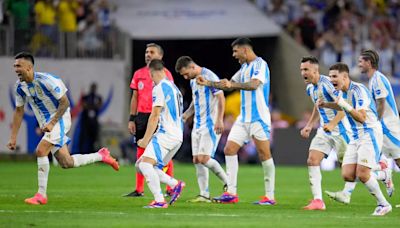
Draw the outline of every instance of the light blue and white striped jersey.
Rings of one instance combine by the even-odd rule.
[[[320,75],[320,78],[316,86],[312,83],[308,84],[306,88],[307,94],[311,99],[314,104],[316,103],[319,98],[326,102],[333,102],[336,96],[334,93],[335,89],[328,77],[324,75]],[[349,135],[351,132],[351,127],[349,122],[347,118],[343,118],[338,124],[331,132],[327,132],[323,131],[328,135],[342,135],[346,142],[349,143],[350,139]],[[336,116],[337,112],[336,110],[332,109],[319,107],[318,109],[320,117],[320,128],[327,124]]]
[[[157,106],[162,108],[159,121],[158,129],[157,133],[161,133],[169,135],[174,137],[178,140],[183,141],[183,123],[182,119],[183,101],[182,96],[178,88],[172,83],[168,79],[164,79],[152,89],[152,93],[153,107]]]
[[[375,102],[378,99],[385,98],[385,106],[383,115],[381,121],[383,125],[387,126],[393,123],[398,123],[399,119],[399,115],[393,91],[390,83],[388,79],[380,72],[376,71],[369,81],[369,89]]]
[[[240,90],[241,98],[241,109],[240,114],[237,119],[245,123],[253,123],[259,121],[268,126],[272,125],[271,124],[269,108],[270,76],[268,65],[261,57],[258,57],[249,64],[245,63],[241,66],[240,70],[233,76],[231,80],[240,83],[244,83],[249,82],[253,79],[258,79],[261,83],[256,90],[250,90],[252,91],[244,90]]]
[[[190,84],[192,91],[192,95],[194,107],[194,128],[196,129],[203,128],[207,128],[213,131],[217,116],[218,112],[218,100],[215,95],[223,91],[216,89],[212,87],[202,86],[197,84],[195,79],[191,79]],[[203,67],[201,73],[201,74],[206,80],[213,81],[220,81],[217,75],[210,70]]]
[[[380,123],[378,120],[377,112],[375,104],[370,92],[363,84],[351,81],[348,91],[345,92],[341,91],[336,91],[337,96],[342,96],[344,100],[350,104],[353,108],[357,110],[361,110],[361,109],[366,111],[366,119],[364,123],[357,122],[347,111],[345,116],[347,116],[351,126],[353,137],[356,140],[362,135],[366,133],[371,134],[373,133],[373,129],[377,130],[378,128],[382,131]]]
[[[53,118],[56,113],[57,109],[59,105],[59,99],[67,92],[67,88],[60,78],[51,74],[43,72],[34,72],[34,80],[30,83],[23,82],[17,81],[15,86],[16,106],[20,107],[24,105],[28,102],[30,105],[35,115],[40,127],[42,127],[46,124]],[[70,108],[68,108],[63,116],[70,115]]]

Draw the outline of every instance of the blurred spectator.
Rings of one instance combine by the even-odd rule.
[[[81,57],[93,56],[100,52],[103,48],[103,44],[101,40],[97,36],[99,29],[97,22],[97,18],[95,13],[92,13],[87,16],[82,31],[80,31],[80,34],[78,40],[78,52]]]
[[[300,40],[298,41],[301,43],[305,46],[310,50],[314,50],[315,48],[315,43],[317,32],[317,26],[315,21],[309,16],[311,9],[309,6],[305,6],[304,9],[304,15],[298,20],[297,24],[299,35]]]
[[[284,0],[271,0],[271,4],[268,5],[267,11],[267,15],[274,21],[281,26],[284,27],[288,24],[289,20],[289,14],[288,7],[284,4]]]
[[[30,26],[31,20],[31,9],[30,5],[29,0],[7,0],[6,3],[7,15],[11,18],[14,29],[14,52],[16,53],[21,51],[26,50],[30,40],[31,34]]]
[[[273,148],[273,142],[274,130],[277,129],[288,128],[289,126],[289,122],[283,119],[282,116],[281,112],[278,110],[276,109],[271,111],[271,128],[272,128],[270,132],[270,140],[271,148]]]
[[[56,51],[56,46],[58,37],[57,36],[56,13],[56,9],[54,5],[52,0],[38,0],[34,7],[36,27],[38,32],[33,36],[31,44],[32,54],[38,56],[54,56]]]
[[[99,33],[100,38],[103,42],[105,47],[105,50],[110,50],[113,45],[112,32],[112,12],[112,8],[107,0],[100,0],[99,6],[97,14],[98,22],[99,28],[100,26]],[[109,56],[111,54],[109,53],[105,53],[105,55]]]
[[[77,47],[76,42],[77,44],[77,10],[79,6],[77,0],[60,0],[57,10],[58,9],[59,29],[61,33],[62,42],[60,42],[64,45],[60,48],[65,51],[64,55],[67,57],[75,57],[76,55]]]
[[[101,107],[102,107],[102,97],[97,94],[97,83],[92,83],[90,87],[90,91],[88,94],[83,96],[82,101],[83,110],[81,114],[81,121],[79,148],[79,152],[83,154],[89,153],[97,150],[96,146],[95,146],[98,141],[98,133],[100,130],[98,119],[98,115]]]

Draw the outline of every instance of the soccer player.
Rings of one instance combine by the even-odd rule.
[[[117,171],[119,170],[118,162],[110,156],[110,153],[107,148],[102,148],[98,152],[84,155],[78,154],[71,156],[67,146],[70,140],[66,135],[70,129],[71,125],[70,104],[66,94],[67,89],[60,78],[49,73],[39,72],[34,72],[34,58],[30,53],[22,52],[15,56],[14,68],[18,78],[15,89],[16,103],[16,108],[13,117],[11,136],[7,145],[10,150],[15,150],[17,134],[20,128],[24,113],[24,104],[29,103],[35,115],[41,129],[45,133],[37,146],[36,151],[38,170],[38,192],[31,198],[25,199],[25,203],[37,205],[42,204],[47,204],[48,200],[47,195],[47,185],[50,166],[49,165],[48,154],[51,152],[55,157],[62,168],[74,168],[100,161],[110,165]]]
[[[145,176],[148,187],[154,196],[154,200],[144,208],[167,208],[168,204],[166,203],[160,187],[160,182],[167,184],[172,188],[172,194],[169,204],[173,204],[177,200],[186,183],[177,180],[168,175],[161,170],[172,158],[181,146],[183,139],[182,102],[182,96],[178,88],[170,81],[166,77],[163,62],[155,59],[150,62],[149,67],[152,79],[155,84],[152,92],[153,96],[152,112],[151,112],[145,133],[142,139],[138,139],[138,147],[146,148],[143,154],[136,164],[139,170]]]
[[[306,206],[302,209],[309,210],[325,210],[326,208],[322,197],[321,182],[322,178],[320,169],[320,165],[323,158],[328,156],[333,149],[338,155],[338,157],[342,157],[350,140],[349,136],[347,134],[350,130],[350,125],[346,118],[342,118],[345,116],[344,112],[315,106],[317,100],[321,99],[326,102],[330,102],[334,100],[335,97],[334,92],[335,90],[328,77],[319,73],[319,63],[316,57],[310,56],[308,57],[303,57],[300,66],[301,74],[307,86],[306,90],[314,104],[314,108],[311,116],[306,126],[300,132],[302,137],[308,138],[312,129],[312,127],[319,118],[320,122],[320,126],[315,137],[313,139],[310,146],[308,159],[307,161],[311,191],[313,195],[313,200]]]
[[[349,77],[349,69],[347,65],[342,63],[338,63],[331,66],[329,70],[329,74],[331,81],[335,88],[337,96],[334,101],[325,103],[322,99],[318,101],[318,105],[322,107],[332,108],[338,110],[344,110],[351,126],[353,140],[349,143],[343,159],[342,168],[342,175],[345,181],[354,182],[358,178],[361,182],[365,184],[371,195],[375,197],[378,205],[372,215],[377,216],[382,216],[392,211],[392,207],[381,192],[379,185],[374,175],[371,175],[371,169],[376,166],[380,158],[383,138],[381,125],[378,119],[375,103],[368,89],[362,84],[351,81]]]
[[[219,82],[210,81],[201,76],[196,79],[198,84],[225,90],[240,90],[241,96],[241,112],[233,126],[229,134],[227,142],[224,149],[228,182],[228,188],[226,192],[219,197],[214,198],[215,202],[226,203],[237,203],[239,199],[237,193],[238,155],[238,151],[248,140],[253,139],[263,168],[264,177],[265,195],[258,201],[254,204],[263,205],[275,205],[274,193],[275,181],[275,168],[273,159],[271,155],[269,142],[271,125],[270,114],[268,106],[269,101],[270,81],[270,74],[268,66],[265,60],[255,54],[250,39],[246,38],[239,38],[232,42],[233,57],[237,59],[241,65],[240,71],[235,74],[230,81],[224,79]]]
[[[382,125],[383,133],[383,140],[382,153],[388,158],[393,158],[399,167],[400,165],[400,123],[398,111],[391,85],[388,79],[382,73],[378,71],[379,56],[374,50],[367,50],[362,52],[358,60],[361,73],[365,73],[369,79],[369,90],[376,105],[378,117]],[[382,171],[375,171],[374,174],[376,174],[378,180],[382,180],[385,184],[388,195],[390,198],[394,191],[394,185],[392,179],[392,172],[388,167]],[[326,191],[327,195],[333,199],[345,203],[349,203],[350,201],[352,190],[333,192]]]
[[[223,182],[224,186],[227,185],[227,177],[225,172],[219,163],[214,158],[215,153],[222,133],[224,129],[223,119],[225,106],[225,99],[223,91],[210,87],[198,85],[195,78],[199,75],[210,81],[219,81],[218,76],[210,70],[204,67],[198,65],[188,56],[182,56],[177,60],[175,68],[176,72],[182,75],[186,80],[190,80],[190,84],[192,91],[192,95],[193,99],[188,109],[184,112],[183,117],[184,122],[194,114],[194,126],[192,132],[192,144],[193,162],[196,168],[197,179],[200,191],[200,195],[188,202],[211,202],[209,188],[209,169]]]
[[[151,79],[150,71],[148,66],[151,60],[156,59],[162,60],[164,52],[160,45],[154,43],[150,43],[146,45],[145,58],[146,66],[141,68],[135,72],[132,78],[130,86],[133,91],[131,99],[130,112],[130,116],[128,124],[128,129],[131,134],[135,136],[137,140],[144,136],[148,122],[148,119],[152,110],[152,94],[153,82]],[[144,196],[144,177],[140,173],[136,172],[136,186],[134,191],[126,195],[128,197],[140,197]],[[168,175],[173,176],[173,164],[171,160],[165,168]],[[145,148],[138,146],[137,149],[137,159],[141,158]],[[164,68],[166,75],[169,80],[173,81],[172,75],[168,69]],[[170,194],[171,189],[167,186],[167,194]]]

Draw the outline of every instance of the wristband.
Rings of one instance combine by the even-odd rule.
[[[137,116],[138,115],[132,115],[132,113],[129,117],[129,121],[130,121],[134,122]]]
[[[353,109],[353,107],[349,104],[348,104],[341,96],[338,100],[337,104],[345,111],[347,112],[351,112]]]

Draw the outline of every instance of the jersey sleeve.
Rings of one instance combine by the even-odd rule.
[[[376,80],[373,80],[372,83],[372,91],[376,99],[385,98],[388,96],[389,92],[386,88],[382,80],[382,77],[376,77]]]
[[[138,88],[137,81],[136,77],[137,79],[137,70],[133,75],[132,80],[131,78],[130,88],[134,90],[137,90]]]
[[[155,86],[152,91],[152,102],[153,102],[152,106],[154,107],[158,106],[159,107],[164,107],[165,105],[165,100],[164,95],[162,89],[162,88],[159,83],[159,85]]]
[[[210,81],[217,82],[221,81],[220,80],[217,75],[216,75],[212,73],[204,75],[205,79],[209,80]],[[210,87],[211,89],[212,94],[214,95],[219,93],[222,92],[221,90],[213,87]]]
[[[354,88],[353,97],[354,97],[353,102],[353,107],[357,110],[367,110],[370,102],[371,102],[366,91],[359,87],[355,87],[357,88]]]
[[[42,83],[54,97],[58,100],[65,95],[65,94],[68,90],[63,82],[60,78],[51,77],[47,77],[44,79],[40,80],[40,83]]]
[[[307,96],[311,97],[312,89],[313,86],[310,84],[308,84],[306,88],[306,92]]]
[[[231,81],[237,82],[241,82],[240,81],[241,70],[239,70],[232,76]]]
[[[268,77],[269,79],[269,70],[265,61],[260,60],[256,62],[254,66],[253,74],[251,75],[251,79],[255,79],[260,80],[263,84],[265,83],[269,83],[266,81]]]
[[[16,84],[15,89],[15,99],[16,97],[15,103],[16,107],[20,107],[25,105],[26,101],[26,96],[22,89],[21,90],[21,86],[18,84]]]

